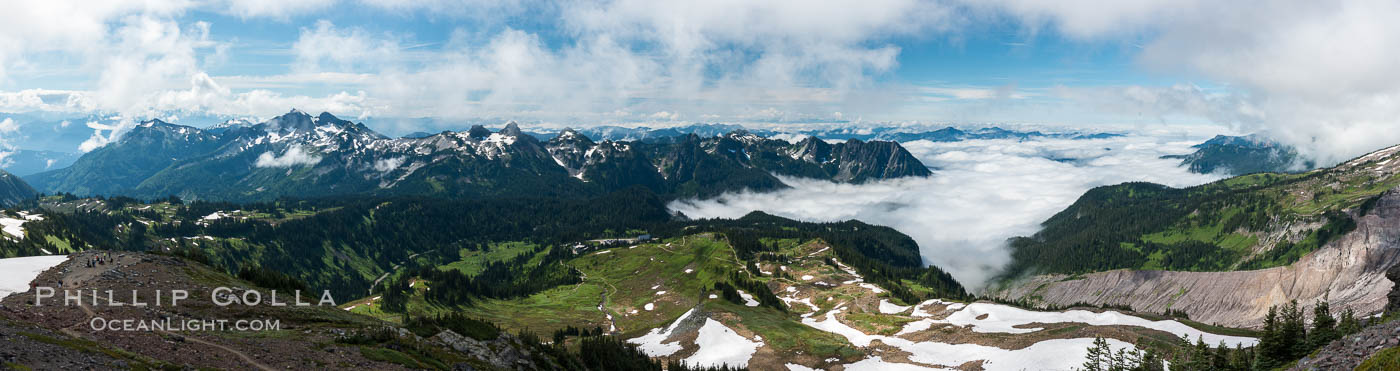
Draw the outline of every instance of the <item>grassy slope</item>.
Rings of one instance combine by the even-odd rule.
[[[577,285],[556,287],[524,298],[508,300],[485,300],[469,307],[453,308],[429,304],[419,295],[409,300],[408,311],[415,314],[438,314],[456,311],[491,321],[511,330],[529,330],[546,335],[566,326],[609,329],[609,322],[597,306],[605,297],[604,309],[613,316],[617,332],[624,338],[639,336],[654,328],[666,326],[692,308],[708,312],[733,328],[742,328],[760,335],[777,351],[799,351],[824,357],[844,358],[858,353],[843,338],[801,324],[795,313],[783,313],[770,308],[738,305],[719,299],[710,299],[708,288],[732,272],[744,269],[727,243],[708,233],[638,245],[632,248],[624,247],[589,253],[568,263],[583,273],[585,281]],[[352,312],[397,321],[402,314],[384,312],[367,299],[341,305]],[[472,254],[467,259],[438,267],[458,269],[479,266],[484,259],[509,258],[514,254],[493,252]],[[786,252],[812,248],[790,239],[779,241]],[[508,251],[525,251],[523,247],[513,242],[493,245]],[[425,282],[418,281],[413,288],[420,291],[429,289]],[[646,304],[653,304],[653,311],[645,310]],[[756,277],[760,282],[773,278]],[[808,311],[802,307],[793,311]]]
[[[1234,177],[1201,186],[1146,195],[1134,192],[1142,186],[1122,185],[1104,187],[1088,193],[1073,206],[1045,222],[1046,230],[1035,236],[1041,242],[1024,242],[1046,246],[1047,251],[1079,248],[1085,244],[1106,244],[1117,246],[1129,256],[1141,253],[1143,260],[1133,263],[1128,259],[1109,268],[1152,269],[1172,269],[1162,263],[1174,246],[1188,242],[1204,243],[1221,249],[1223,254],[1201,258],[1210,260],[1174,268],[1188,270],[1209,270],[1256,269],[1290,264],[1306,253],[1320,247],[1304,233],[1284,237],[1297,244],[1282,247],[1291,251],[1270,254],[1275,244],[1263,245],[1266,237],[1279,233],[1287,226],[1302,223],[1326,223],[1328,214],[1355,209],[1366,201],[1400,185],[1400,175],[1372,171],[1384,158],[1367,162],[1350,169],[1326,169],[1300,174],[1259,173]],[[1156,213],[1179,213],[1180,217],[1140,229],[1132,229],[1141,233],[1116,236],[1102,233],[1086,238],[1073,236],[1080,231],[1098,229],[1128,229],[1107,224],[1122,222],[1113,218],[1094,221],[1079,221],[1083,213],[1095,213],[1111,208],[1126,215],[1146,215]],[[1102,270],[1102,268],[1074,269],[1047,267],[1034,261],[1048,258],[1042,254],[1022,256],[1020,266],[1005,278],[1013,278],[1027,270],[1058,273],[1080,273]],[[1166,250],[1144,251],[1140,245],[1144,242],[1169,246]],[[1237,217],[1246,221],[1243,226],[1231,228],[1230,220]],[[1053,246],[1060,239],[1080,241],[1064,246]],[[1261,221],[1253,227],[1249,220]],[[1107,197],[1102,199],[1087,200],[1091,197]],[[1080,205],[1093,205],[1084,210]]]
[[[1360,364],[1356,369],[1358,371],[1375,371],[1400,369],[1400,347],[1391,347],[1383,350],[1372,355]]]

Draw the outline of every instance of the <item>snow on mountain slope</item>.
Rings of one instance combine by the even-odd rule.
[[[151,198],[172,195],[195,199],[234,201],[261,201],[284,197],[321,197],[340,194],[440,195],[468,197],[513,194],[591,195],[640,185],[660,194],[711,195],[742,189],[766,190],[784,187],[772,173],[848,182],[927,175],[929,170],[896,143],[852,141],[831,145],[834,160],[818,163],[789,157],[792,144],[740,131],[704,138],[691,134],[663,143],[594,141],[570,129],[549,140],[541,140],[512,121],[496,132],[477,125],[466,131],[397,138],[382,136],[362,124],[340,119],[326,112],[316,116],[295,110],[256,125],[237,120],[206,129],[170,124],[155,120],[145,122],[112,143],[79,158],[71,167],[35,174],[28,178],[36,187],[50,193],[66,192],[81,195],[120,195]]]

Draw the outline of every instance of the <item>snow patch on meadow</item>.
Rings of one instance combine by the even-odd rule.
[[[870,290],[874,293],[876,294],[880,294],[884,292],[884,290],[873,284],[865,283],[860,283],[859,286]]]
[[[820,311],[820,308],[813,303],[810,298],[806,298],[798,299],[792,296],[778,297],[786,304],[790,306],[794,304],[802,304],[810,308],[814,312]]]
[[[895,314],[904,312],[910,309],[910,306],[902,306],[891,303],[888,299],[882,299],[879,303],[879,308],[880,313],[885,314]]]
[[[707,319],[705,324],[699,329],[697,338],[695,342],[699,349],[690,357],[685,359],[685,363],[692,365],[708,367],[717,367],[723,365],[727,365],[731,367],[747,367],[749,361],[753,354],[764,344],[761,339],[750,340],[737,333],[720,322],[713,319]]]
[[[761,303],[754,299],[752,295],[742,290],[736,290],[739,294],[744,300],[746,306],[753,307],[757,307]]]
[[[678,342],[666,343],[664,341],[671,336],[673,331],[680,325],[680,323],[693,314],[694,309],[691,309],[678,318],[667,327],[663,329],[657,328],[650,330],[647,334],[631,339],[627,340],[628,343],[637,344],[639,350],[652,357],[661,357],[668,356],[681,350],[682,346]]]

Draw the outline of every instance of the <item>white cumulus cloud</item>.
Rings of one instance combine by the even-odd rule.
[[[1169,87],[1137,87],[1136,92],[1113,86],[1089,100],[1077,101],[1093,105],[1106,99],[1115,100],[1115,92],[1127,92],[1125,104],[1169,109],[1166,113],[1202,116],[1218,124],[1232,124],[1244,131],[1262,131],[1330,164],[1400,142],[1400,68],[1400,22],[1395,22],[1395,15],[1400,13],[1400,2],[1385,0],[1328,1],[1283,0],[1210,1],[1206,0],[1052,1],[996,0],[973,2],[968,6],[1006,15],[1030,29],[1054,29],[1073,40],[1088,42],[1111,42],[1141,46],[1136,58],[1139,65],[1150,72],[1204,79],[1225,88],[1216,92]]]
[[[13,145],[8,138],[12,138],[19,129],[19,125],[11,118],[6,118],[0,121],[0,167],[8,166],[10,161],[8,158],[14,153],[14,149]]]
[[[376,160],[374,164],[374,170],[381,172],[390,172],[402,166],[406,159],[403,157],[391,157],[393,158],[388,158]]]

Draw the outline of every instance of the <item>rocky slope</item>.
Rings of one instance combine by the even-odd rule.
[[[1081,302],[1130,306],[1137,310],[1160,313],[1168,309],[1183,311],[1198,321],[1236,327],[1258,327],[1269,307],[1295,300],[1308,309],[1314,301],[1327,300],[1336,311],[1349,307],[1362,316],[1383,312],[1393,283],[1384,276],[1386,271],[1400,263],[1400,189],[1391,183],[1396,175],[1400,145],[1364,156],[1333,168],[1315,172],[1304,181],[1285,185],[1283,194],[1311,200],[1328,200],[1322,196],[1337,192],[1345,184],[1365,184],[1369,187],[1390,186],[1389,190],[1365,201],[1338,201],[1337,205],[1352,205],[1337,211],[1326,211],[1321,201],[1302,204],[1315,213],[1341,212],[1356,223],[1353,230],[1332,238],[1320,248],[1287,265],[1257,270],[1201,272],[1123,269],[1075,275],[1059,274],[1040,275],[1002,287],[991,294],[1010,299],[1024,299],[1047,304],[1064,305]],[[1265,232],[1249,232],[1262,237],[1250,253],[1262,255],[1291,239],[1295,241],[1317,226],[1301,219],[1276,215]],[[1363,193],[1346,197],[1370,197]]]
[[[853,139],[837,144],[831,144],[813,137],[809,137],[797,144],[797,149],[792,152],[792,157],[812,163],[822,164],[836,181],[861,183],[870,180],[893,178],[908,175],[926,176],[931,174],[924,165],[915,159],[896,142],[863,142]]]
[[[1400,322],[1392,321],[1364,328],[1361,332],[1338,339],[1298,362],[1291,370],[1349,370],[1354,369],[1368,358],[1382,350],[1400,346]]]
[[[1333,341],[1299,361],[1291,370],[1319,370],[1354,369],[1368,359],[1389,348],[1392,352],[1400,346],[1400,321],[1376,321],[1373,317],[1372,321],[1379,322],[1366,327],[1359,332]],[[1400,287],[1395,287],[1390,291],[1385,312],[1391,314],[1400,313]],[[1400,264],[1388,270],[1386,276],[1393,282],[1400,282]]]
[[[548,140],[538,139],[511,123],[496,133],[478,125],[464,132],[445,132],[419,137],[387,138],[358,123],[347,122],[325,112],[315,117],[296,110],[263,123],[233,122],[205,130],[150,120],[113,143],[87,154],[71,167],[30,176],[31,183],[45,192],[66,192],[82,195],[125,195],[149,198],[177,195],[184,198],[241,201],[271,200],[280,197],[316,197],[345,194],[368,195],[422,195],[472,197],[503,195],[565,196],[596,195],[637,185],[675,196],[706,196],[743,189],[766,190],[784,186],[772,173],[847,182],[929,175],[928,169],[896,143],[850,141],[833,145],[820,142],[834,156],[804,160],[795,145],[738,131],[709,138],[691,134],[660,142],[596,141],[569,129]]]
[[[0,207],[8,206],[30,198],[37,194],[35,190],[17,176],[4,171],[0,169]]]

